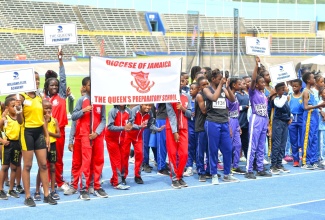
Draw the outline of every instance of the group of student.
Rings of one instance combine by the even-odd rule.
[[[44,88],[40,88],[39,74],[35,72],[37,91],[10,95],[6,97],[2,110],[0,123],[2,151],[2,160],[0,174],[0,199],[19,198],[19,194],[25,193],[25,206],[36,206],[35,201],[41,201],[40,189],[43,189],[45,203],[56,204],[60,197],[56,190],[62,190],[65,196],[80,193],[80,200],[90,200],[90,194],[103,198],[109,197],[101,185],[101,179],[104,162],[104,141],[107,147],[112,171],[110,183],[115,189],[124,190],[131,188],[126,181],[128,176],[130,155],[134,155],[134,182],[142,185],[141,171],[152,172],[153,167],[149,165],[149,150],[152,150],[159,175],[170,176],[172,188],[177,189],[188,186],[183,177],[191,176],[197,171],[199,182],[205,182],[210,178],[213,185],[217,185],[221,176],[217,170],[224,170],[222,180],[226,182],[240,182],[233,174],[242,174],[249,179],[256,179],[256,176],[267,177],[289,171],[283,165],[288,140],[293,160],[293,166],[308,169],[317,169],[322,167],[325,127],[325,101],[324,77],[307,72],[302,76],[306,88],[302,91],[302,81],[298,79],[286,83],[278,83],[272,88],[269,74],[256,56],[256,64],[252,75],[241,78],[228,78],[229,73],[216,69],[193,67],[190,73],[180,73],[180,103],[150,103],[131,106],[115,104],[106,117],[106,108],[102,105],[92,105],[90,96],[91,88],[91,78],[86,76],[82,81],[81,95],[71,115],[72,121],[68,149],[73,152],[70,185],[63,178],[63,157],[65,138],[65,127],[68,123],[66,107],[66,99],[74,99],[66,83],[65,71],[62,59],[62,51],[58,55],[60,67],[59,74],[51,70],[46,72]],[[30,174],[34,153],[39,167],[36,182],[36,190],[32,197],[30,190]],[[9,189],[7,193],[2,189],[10,167]],[[247,161],[246,170],[239,165],[242,152]],[[265,160],[268,156],[272,160],[269,170],[265,166]],[[298,154],[302,148],[302,159]],[[23,168],[21,168],[21,158],[23,158]],[[190,76],[192,83],[188,87]],[[24,189],[20,184],[22,178]]]

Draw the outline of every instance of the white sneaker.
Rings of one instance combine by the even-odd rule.
[[[65,191],[69,190],[70,187],[69,187],[68,183],[65,182],[61,187],[58,187],[58,191]]]
[[[236,178],[229,174],[230,175],[224,175],[223,180],[225,182],[239,182],[239,179]]]
[[[268,165],[270,163],[265,159],[264,158],[263,163],[264,165]]]
[[[129,163],[130,163],[134,164],[135,162],[135,158],[134,157],[130,157],[129,159]]]
[[[187,177],[192,176],[193,176],[193,171],[192,167],[188,167],[184,173],[183,172],[183,176]]]
[[[283,159],[282,160],[282,164],[287,164],[288,162]]]
[[[240,162],[246,162],[247,161],[245,157],[244,156],[240,158]]]
[[[322,160],[321,165],[325,166],[325,160]]]
[[[215,185],[219,185],[218,175],[216,173],[214,176],[213,174],[212,180],[212,184]]]

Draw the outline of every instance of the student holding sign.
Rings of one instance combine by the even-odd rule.
[[[62,176],[63,174],[63,157],[65,141],[65,126],[68,124],[66,106],[66,87],[67,89],[66,83],[66,79],[65,70],[62,59],[63,55],[62,51],[58,51],[58,56],[60,68],[59,74],[60,80],[53,76],[53,70],[48,70],[45,76],[52,76],[46,80],[44,85],[44,89],[45,97],[51,102],[52,106],[52,116],[58,120],[60,131],[61,137],[56,139],[56,144],[57,160],[55,164],[56,176],[56,182],[60,190],[68,190],[69,188],[68,184],[64,181]]]
[[[264,93],[265,86],[265,82],[263,77],[257,74],[260,61],[259,57],[256,57],[256,65],[252,76],[251,83],[249,90],[249,96],[251,105],[252,113],[250,117],[249,124],[249,145],[247,155],[247,161],[246,172],[245,177],[249,179],[256,179],[253,170],[253,164],[255,157],[256,152],[257,176],[271,177],[272,175],[264,171],[264,165],[263,165],[265,146],[266,137],[268,126],[268,121],[267,104],[266,97]]]
[[[41,181],[43,185],[44,193],[44,203],[48,203],[52,205],[56,205],[58,203],[49,195],[48,179],[47,156],[47,151],[50,146],[49,136],[47,128],[47,123],[44,119],[43,114],[42,98],[35,93],[37,92],[28,92],[20,94],[20,99],[23,104],[22,108],[22,113],[17,114],[17,119],[19,124],[23,125],[23,128],[21,129],[20,138],[22,149],[23,161],[24,161],[22,174],[23,182],[25,190],[25,200],[24,205],[31,207],[36,206],[36,205],[30,194],[30,173],[32,166],[33,158],[33,154],[35,153],[39,167]],[[37,89],[39,85],[39,75],[35,71],[35,76]]]

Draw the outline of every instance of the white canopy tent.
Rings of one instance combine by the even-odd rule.
[[[321,55],[317,55],[317,56],[307,59],[301,62],[302,65],[307,64],[325,65],[325,56]]]
[[[320,70],[323,74],[324,76],[325,70],[325,56],[321,55],[317,55],[317,56],[307,59],[301,62],[301,65],[312,65],[311,68],[311,70],[316,70],[316,71]]]

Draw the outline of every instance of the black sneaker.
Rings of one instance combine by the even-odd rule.
[[[178,180],[175,180],[174,182],[173,180],[171,186],[175,189],[181,189],[181,185]]]
[[[137,184],[143,184],[144,183],[141,177],[135,177],[134,179]]]
[[[36,204],[32,198],[30,197],[26,198],[25,199],[24,204],[29,207],[35,207],[36,205]]]
[[[275,167],[281,172],[285,173],[289,173],[291,171],[287,169],[282,165]]]
[[[157,174],[159,175],[166,176],[170,176],[170,174],[168,170],[166,169],[162,169],[164,170],[159,170]]]
[[[55,189],[54,191],[53,191],[50,193],[51,197],[55,200],[60,200],[60,196],[59,195],[56,191]]]
[[[44,198],[43,202],[46,203],[50,204],[51,205],[57,205],[57,201],[52,198],[50,194],[47,195],[49,196],[44,196]]]
[[[40,192],[35,192],[34,195],[34,201],[41,201],[41,199]]]
[[[8,199],[7,194],[3,191],[5,190],[0,190],[0,200],[7,200]]]
[[[9,190],[7,194],[7,196],[9,196],[15,198],[20,198],[19,194],[14,190]]]
[[[165,168],[167,171],[170,171],[170,168],[168,163],[166,163]]]
[[[143,171],[146,173],[151,173],[152,169],[152,167],[151,167],[147,164],[143,164],[142,168],[142,172]]]
[[[24,190],[22,186],[21,185],[17,185],[16,190],[16,192],[20,194],[24,194],[25,191]]]
[[[187,183],[182,179],[181,179],[178,181],[182,188],[183,187],[188,187]]]
[[[108,194],[104,191],[105,190],[101,188],[99,189],[94,191],[94,195],[101,198],[107,198],[108,196]]]
[[[120,182],[124,185],[126,185],[126,178],[124,177],[122,177],[122,182]]]
[[[272,177],[272,174],[267,172],[263,170],[264,171],[258,171],[256,175],[256,176],[267,177]]]
[[[280,174],[280,170],[275,166],[271,166],[270,169],[270,173],[274,175],[279,175]]]
[[[199,182],[206,182],[206,175],[199,175]]]
[[[88,191],[85,190],[81,190],[80,193],[80,197],[78,197],[82,200],[90,200],[90,197]]]
[[[250,179],[256,179],[256,177],[253,172],[246,172],[245,174],[245,178]]]
[[[244,175],[246,172],[239,167],[235,168],[234,167],[231,171],[233,172],[231,173],[238,174]]]

